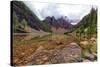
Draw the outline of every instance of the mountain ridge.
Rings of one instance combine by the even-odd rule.
[[[16,33],[21,33],[19,32],[24,33],[28,33],[32,32],[30,33],[35,32],[31,30],[34,29],[38,31],[42,30],[42,31],[46,32],[59,33],[63,32],[64,33],[72,32],[76,29],[77,29],[83,25],[85,26],[87,24],[87,25],[91,23],[88,23],[89,21],[86,19],[90,19],[89,16],[90,14],[93,15],[90,13],[82,18],[82,20],[78,21],[80,22],[74,21],[76,20],[71,20],[68,18],[66,17],[68,16],[62,16],[59,18],[58,19],[53,16],[51,17],[52,16],[48,16],[43,20],[42,21],[33,13],[35,12],[33,12],[21,1],[12,1],[12,6],[13,4],[12,8],[13,12],[12,14],[13,22],[13,32]],[[75,23],[78,22],[77,23],[78,24],[74,25],[70,23],[75,22]],[[88,22],[84,21],[87,20]],[[94,9],[90,10],[93,11],[93,10]]]

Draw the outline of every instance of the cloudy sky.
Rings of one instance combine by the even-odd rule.
[[[81,17],[83,17],[90,12],[90,11],[92,7],[93,6],[85,5],[79,5],[65,4],[49,3],[44,3],[34,2],[28,1],[24,1],[24,2],[37,16],[41,19],[39,20],[43,20],[45,17],[50,16],[55,16],[55,18],[58,18],[62,16],[66,16],[70,19],[79,19],[79,20],[83,18]]]

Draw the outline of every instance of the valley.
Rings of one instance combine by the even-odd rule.
[[[66,16],[61,16],[58,18],[57,18],[54,16],[47,16],[42,20],[40,20],[38,16],[23,2],[17,1],[13,1],[12,4],[12,11],[13,9],[12,16],[12,25],[13,23],[12,30],[12,49],[11,47],[12,52],[11,57],[12,57],[11,64],[14,66],[32,65],[50,64],[70,63],[87,62],[93,62],[97,61],[97,40],[97,9],[96,9],[93,7],[92,6],[90,12],[80,19],[73,19],[69,18]]]

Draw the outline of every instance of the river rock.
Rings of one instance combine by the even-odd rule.
[[[70,44],[64,47],[61,52],[62,52],[63,55],[66,63],[71,62],[80,62],[81,60],[81,49],[79,45],[75,43],[70,43]]]
[[[64,55],[62,53],[60,49],[54,49],[56,50],[52,50],[51,53],[52,53],[49,60],[50,62],[50,63],[54,64],[61,63],[65,63]]]
[[[46,64],[52,64],[65,63],[75,62],[79,62],[81,59],[80,60],[81,56],[81,49],[79,45],[75,43],[71,43],[65,46],[65,47],[61,49],[57,49],[57,48],[49,50],[45,49],[43,48],[45,47],[40,46],[32,56],[30,56],[31,60],[29,61],[27,65],[33,65]]]
[[[84,55],[86,59],[91,60],[89,61],[94,61],[95,60],[95,56],[94,55],[87,52],[84,54]]]

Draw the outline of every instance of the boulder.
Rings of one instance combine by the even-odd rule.
[[[61,49],[54,48],[56,49],[54,49],[48,50],[41,46],[40,46],[32,56],[30,56],[31,60],[29,61],[27,65],[33,65],[46,64],[52,64],[65,63],[76,62],[80,62],[81,60],[81,49],[79,45],[75,43],[71,43],[67,45],[63,48]]]
[[[52,50],[51,53],[50,57],[49,62],[53,64],[61,63],[65,63],[64,55],[62,53],[60,49],[54,49],[56,50]]]
[[[85,52],[84,54],[84,58],[88,60],[93,61],[95,60],[95,56],[94,55],[89,53],[90,52]]]
[[[62,50],[61,52],[63,55],[66,63],[71,62],[80,62],[81,60],[81,49],[79,45],[75,43],[70,43],[70,44],[65,46]]]

